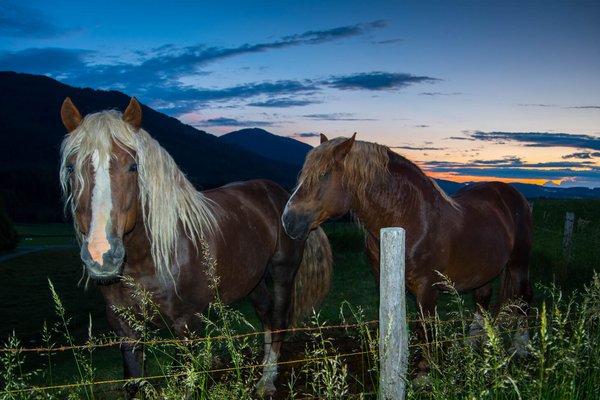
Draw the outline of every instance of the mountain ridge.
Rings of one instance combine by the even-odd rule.
[[[107,109],[125,109],[131,97],[121,92],[70,87],[49,77],[0,71],[0,194],[4,199],[8,213],[14,220],[22,222],[55,221],[62,219],[62,203],[58,180],[58,163],[60,144],[66,132],[60,119],[60,107],[65,97],[71,97],[83,115]],[[219,137],[185,124],[176,119],[142,105],[143,113],[142,127],[168,151],[188,178],[200,189],[207,189],[237,180],[260,178],[272,179],[288,189],[293,188],[304,159],[311,146],[287,137],[279,136],[259,128],[242,129]],[[600,189],[574,188],[556,188],[517,183],[511,184],[529,198],[600,198]],[[450,195],[466,184],[449,181],[437,180],[438,184]]]
[[[120,92],[71,87],[48,77],[10,72],[0,72],[0,144],[0,180],[2,184],[0,190],[10,216],[17,221],[31,221],[60,220],[62,216],[61,196],[58,179],[58,167],[60,143],[66,133],[60,118],[60,107],[65,97],[70,97],[83,115],[107,109],[124,110],[131,97]],[[249,151],[238,145],[221,141],[218,137],[184,124],[178,120],[160,113],[142,104],[143,115],[142,127],[168,151],[188,178],[201,190],[223,185],[232,181],[259,178],[270,179],[289,189],[294,186],[299,167],[291,164],[269,159]]]
[[[247,150],[271,159],[299,166],[303,165],[306,154],[313,148],[309,145],[290,138],[277,135],[260,128],[247,128],[231,132],[219,137],[220,140],[230,143],[233,143],[241,146]]]

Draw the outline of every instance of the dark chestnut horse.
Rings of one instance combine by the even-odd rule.
[[[528,265],[532,241],[532,224],[530,208],[525,198],[515,189],[505,183],[495,182],[470,185],[451,197],[444,192],[413,163],[382,145],[343,138],[329,140],[322,134],[321,144],[308,154],[297,187],[287,204],[282,217],[283,226],[290,237],[298,239],[306,237],[310,231],[329,218],[343,215],[350,211],[366,232],[367,253],[373,269],[379,277],[379,243],[380,229],[386,227],[403,227],[406,231],[406,284],[409,291],[415,295],[418,305],[426,316],[433,315],[438,297],[440,273],[448,277],[459,291],[473,290],[476,303],[484,309],[488,308],[491,296],[491,281],[502,273],[506,278],[501,280],[501,291],[505,297],[521,298],[528,305],[532,296]],[[525,330],[518,339],[521,344],[527,338]]]
[[[275,331],[288,328],[291,317],[291,304],[295,316],[310,310],[321,301],[329,289],[332,267],[331,253],[328,241],[321,229],[296,241],[286,235],[279,219],[290,194],[270,181],[258,180],[231,184],[218,189],[198,193],[165,150],[141,128],[141,106],[133,98],[124,113],[105,111],[82,117],[70,99],[66,99],[61,110],[62,120],[69,133],[63,141],[61,151],[61,181],[81,242],[81,257],[90,278],[95,279],[106,302],[107,317],[111,326],[120,336],[135,338],[137,333],[114,311],[114,307],[139,307],[132,295],[133,289],[120,279],[126,275],[152,294],[163,318],[181,339],[200,328],[201,320],[198,316],[215,298],[228,304],[248,295],[266,331],[265,343],[264,370],[256,391],[266,394],[273,393],[277,371],[277,360],[285,333]],[[125,377],[143,376],[140,348],[125,343],[122,347]],[[273,296],[264,281],[267,275],[272,276]],[[137,388],[131,384],[128,395],[133,396]]]

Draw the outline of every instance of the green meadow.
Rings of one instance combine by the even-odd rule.
[[[590,357],[600,355],[598,317],[589,311],[600,304],[600,284],[594,280],[594,271],[600,271],[600,201],[578,200],[538,200],[533,203],[534,225],[534,244],[530,267],[535,292],[531,324],[532,347],[529,360],[515,360],[502,344],[502,323],[490,316],[487,340],[478,348],[467,347],[459,340],[454,344],[435,343],[431,356],[432,372],[426,385],[409,384],[408,398],[592,398],[600,387],[599,362],[591,363]],[[92,388],[89,383],[121,378],[121,354],[115,346],[88,351],[52,351],[39,354],[21,350],[31,348],[102,342],[111,335],[104,317],[105,305],[93,282],[86,284],[72,227],[66,224],[17,225],[20,241],[17,251],[0,255],[0,335],[5,348],[11,348],[18,353],[1,352],[0,398],[112,398],[123,396],[118,382]],[[329,355],[319,365],[317,361],[286,370],[277,382],[281,398],[340,397],[374,398],[376,391],[376,346],[372,343],[376,327],[366,322],[378,319],[378,291],[374,276],[364,254],[364,233],[354,224],[337,222],[324,225],[333,250],[335,266],[332,289],[313,324],[323,327],[354,321],[359,328],[329,337],[326,329],[304,341],[302,345],[314,360],[316,355]],[[224,377],[194,380],[193,398],[253,398],[251,387],[257,376],[242,369],[225,377],[226,384],[218,384]],[[439,305],[440,323],[437,338],[459,338],[471,315],[471,295],[443,294]],[[231,314],[233,322],[208,328],[239,333],[252,331],[245,322],[261,330],[248,302],[242,302],[217,313],[222,319]],[[359,373],[351,362],[335,356],[336,348],[343,347],[340,336],[351,337],[369,355],[364,358]],[[241,359],[260,360],[259,337],[233,348],[224,346],[219,354],[233,363],[237,350]],[[146,389],[146,398],[177,398],[180,387],[164,378],[160,384],[150,382]],[[173,360],[164,349],[151,350],[149,369],[157,374],[172,373]],[[575,214],[571,247],[563,249],[565,216],[568,211]],[[60,385],[79,382],[79,387],[34,391],[23,390],[31,387]],[[408,294],[409,318],[416,318],[414,300]],[[152,331],[152,339],[168,336],[168,331]],[[449,318],[463,318],[465,323],[443,324]],[[193,348],[196,354],[205,354],[207,349]],[[53,285],[59,304],[53,297],[49,283]],[[291,343],[303,334],[291,334]],[[201,362],[190,356],[197,367]],[[319,376],[312,382],[307,376]],[[578,375],[573,370],[587,371]]]

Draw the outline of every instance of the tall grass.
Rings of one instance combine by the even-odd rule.
[[[547,293],[547,300],[533,310],[528,322],[531,337],[526,358],[518,357],[511,348],[512,336],[523,327],[523,318],[509,306],[496,317],[484,314],[482,334],[476,341],[469,340],[469,325],[473,316],[465,310],[462,298],[455,292],[451,321],[434,318],[429,323],[434,334],[429,344],[411,342],[411,352],[421,345],[432,370],[426,379],[409,381],[407,397],[411,399],[596,399],[600,386],[600,275],[596,274],[583,290],[566,296],[556,287],[539,287]],[[260,373],[258,357],[259,339],[250,335],[238,335],[233,327],[245,322],[240,313],[221,304],[212,305],[209,317],[204,317],[206,328],[201,337],[190,336],[187,341],[164,342],[164,333],[152,328],[150,323],[157,318],[157,309],[150,295],[137,286],[134,291],[147,311],[117,310],[142,334],[140,340],[146,355],[148,375],[140,379],[142,393],[148,399],[256,399],[254,388]],[[305,345],[304,362],[290,371],[286,382],[277,381],[278,389],[287,388],[284,398],[373,398],[377,392],[377,332],[365,320],[361,310],[345,303],[341,306],[342,318],[349,327],[333,338],[317,313],[309,324],[313,328]],[[26,356],[18,339],[10,336],[0,356],[0,399],[108,398],[101,385],[95,385],[94,345],[107,339],[92,337],[90,328],[89,347],[71,349],[78,373],[71,381],[73,388],[65,387],[47,390],[33,386],[37,376],[52,370],[26,372],[23,368]],[[362,368],[356,371],[356,362],[339,353],[336,341],[345,336],[355,341]],[[55,307],[61,321],[50,330],[71,342],[67,317],[58,295],[53,291]],[[46,352],[49,367],[52,363],[53,352]]]
[[[481,322],[481,336],[471,339],[472,308],[468,300],[456,293],[444,294],[440,303],[441,318],[431,319],[432,343],[425,345],[412,338],[409,351],[414,355],[420,347],[427,356],[432,370],[427,378],[415,381],[410,375],[406,396],[414,399],[596,399],[600,390],[600,279],[594,271],[600,270],[600,202],[559,202],[548,200],[534,202],[535,235],[531,270],[535,299],[528,323],[530,338],[527,357],[519,358],[513,351],[512,338],[523,322],[510,307],[497,316],[485,315]],[[39,399],[92,398],[102,400],[124,397],[123,382],[107,383],[121,378],[120,355],[116,345],[105,349],[93,346],[117,339],[97,333],[106,331],[102,300],[93,290],[85,293],[76,288],[78,257],[75,251],[62,249],[28,255],[2,264],[1,277],[6,284],[4,305],[10,318],[3,329],[5,339],[0,347],[0,399]],[[351,224],[333,224],[325,227],[333,248],[336,266],[333,289],[323,310],[307,324],[314,329],[310,334],[290,334],[291,340],[283,345],[283,357],[294,348],[302,362],[280,366],[276,398],[376,398],[378,382],[378,331],[370,321],[377,317],[377,286],[364,255],[364,233]],[[254,330],[252,315],[243,316],[236,309],[215,303],[203,318],[205,329],[183,341],[164,342],[175,335],[167,330],[159,330],[150,322],[161,318],[150,294],[136,288],[143,311],[117,310],[138,326],[147,373],[139,382],[145,398],[251,399],[257,397],[253,390],[260,376],[262,337],[238,334]],[[572,253],[568,259],[562,252],[562,231],[566,211],[574,211],[576,216]],[[51,300],[42,294],[46,274],[56,283]],[[32,335],[24,335],[20,322],[29,323],[26,332],[42,331],[35,343],[29,342]],[[57,348],[70,342],[90,346],[61,352]],[[49,349],[37,355],[24,348],[42,346]],[[329,323],[349,325],[344,329],[328,329]],[[8,334],[13,323],[19,335]],[[47,317],[46,309],[53,309],[55,317]],[[295,342],[299,340],[307,341],[299,349]],[[409,299],[411,314],[415,315],[414,305]],[[94,318],[94,333],[89,310]],[[23,284],[31,289],[23,293]]]
[[[425,346],[431,368],[431,372],[426,382],[416,382],[409,387],[408,398],[425,399],[596,399],[600,388],[600,307],[600,277],[597,273],[581,293],[575,292],[566,297],[557,287],[537,288],[547,292],[547,300],[534,310],[528,322],[531,339],[527,347],[529,355],[524,358],[519,357],[511,347],[514,334],[522,328],[522,317],[508,307],[496,317],[483,315],[483,334],[475,345],[473,341],[465,340],[469,318],[461,313],[451,324],[437,319],[430,322],[435,333],[432,343]],[[461,308],[457,306],[457,312],[462,313]]]

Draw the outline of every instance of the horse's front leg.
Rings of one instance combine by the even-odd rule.
[[[368,260],[375,274],[378,287],[380,286],[380,247],[379,240],[373,235],[369,232],[367,232],[366,243],[366,252]]]
[[[122,354],[123,364],[123,375],[125,379],[136,378],[140,378],[144,375],[143,358],[143,346],[134,342],[140,337],[129,326],[123,319],[118,316],[110,305],[107,305],[107,317],[110,327],[121,337],[128,338],[129,341],[121,344],[120,349]],[[126,384],[125,388],[129,399],[134,398],[139,389],[139,383],[135,382],[131,382]]]
[[[259,316],[272,309],[271,316],[263,321],[266,330],[265,337],[265,352],[263,362],[263,374],[257,385],[256,391],[259,396],[264,397],[272,396],[275,392],[275,381],[278,375],[278,367],[277,362],[279,358],[283,341],[285,337],[285,331],[289,326],[292,289],[295,272],[290,265],[289,259],[280,260],[275,257],[271,262],[271,275],[273,279],[273,300],[272,304],[268,299],[258,300],[257,296],[268,296],[265,285],[259,285],[251,297],[255,305],[262,304],[256,309]],[[269,325],[272,330],[269,332]]]
[[[277,376],[278,372],[276,363],[280,349],[273,348],[273,338],[271,333],[272,325],[271,319],[273,314],[273,310],[274,304],[264,279],[257,286],[248,296],[254,307],[256,314],[260,320],[265,331],[264,338],[264,354],[262,362],[263,368],[263,373],[260,380],[257,385],[257,392],[260,396],[269,395],[275,392],[274,382]],[[281,344],[279,341],[279,348]]]
[[[418,311],[421,320],[417,324],[417,338],[419,346],[419,351],[416,358],[417,366],[417,377],[426,375],[430,370],[426,355],[430,344],[434,341],[433,332],[431,328],[431,324],[435,315],[435,309],[439,294],[437,290],[430,281],[424,281],[417,287],[416,296]]]

